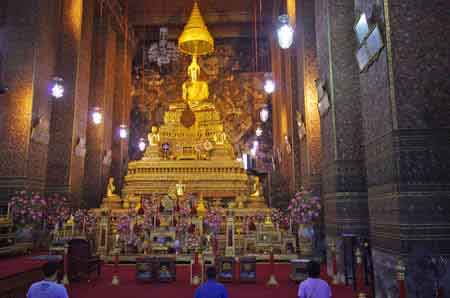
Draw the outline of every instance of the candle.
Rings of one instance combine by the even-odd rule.
[[[7,216],[8,220],[10,217],[10,215],[11,203],[8,203]]]

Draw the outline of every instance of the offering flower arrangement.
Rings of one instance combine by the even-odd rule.
[[[9,204],[11,214],[14,222],[20,226],[30,225],[47,227],[55,225],[57,223],[66,221],[70,217],[71,211],[67,198],[57,194],[47,197],[43,196],[38,193],[28,193],[25,191],[21,191],[12,197]]]
[[[288,228],[289,226],[289,220],[288,216],[284,212],[279,209],[275,209],[277,208],[271,210],[271,218],[274,223],[279,225],[282,228]]]
[[[307,191],[302,189],[294,195],[290,202],[288,208],[292,221],[297,224],[309,224],[314,223],[316,219],[320,216],[322,208],[321,202],[319,197],[314,195],[311,191]]]
[[[209,227],[214,234],[218,232],[223,221],[223,217],[222,216],[223,212],[221,209],[217,208],[213,208],[209,209],[205,216],[204,223],[207,227]]]

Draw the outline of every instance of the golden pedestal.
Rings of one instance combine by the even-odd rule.
[[[114,209],[121,209],[122,207],[122,201],[120,197],[120,196],[114,194],[110,196],[103,198],[102,205],[101,203],[101,208]]]

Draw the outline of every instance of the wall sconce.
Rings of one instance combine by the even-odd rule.
[[[298,135],[300,140],[303,140],[306,135],[306,129],[305,124],[303,120],[302,114],[300,112],[296,111],[296,120],[298,128]]]
[[[86,154],[86,138],[84,137],[78,137],[77,139],[77,143],[75,147],[75,155],[79,157],[84,157]]]
[[[119,126],[119,137],[122,139],[126,139],[128,136],[128,130],[127,125],[123,124]]]
[[[260,137],[263,133],[263,129],[259,126],[258,126],[255,131],[255,135],[258,137]]]
[[[102,123],[103,121],[103,115],[100,107],[94,107],[92,110],[91,116],[92,118],[92,122],[96,125],[98,125]]]
[[[146,148],[146,144],[144,138],[140,138],[138,145],[139,150],[142,152],[144,152]]]
[[[290,145],[289,137],[286,135],[285,134],[284,141],[285,139],[286,152],[289,154],[291,154],[292,150],[291,143]]]
[[[53,79],[50,90],[50,93],[53,98],[58,99],[62,98],[64,95],[64,91],[65,91],[63,83],[64,82],[62,78],[55,76]]]
[[[325,82],[319,79],[317,80],[316,81],[316,85],[318,96],[318,110],[321,117],[325,116],[328,111],[330,108],[330,103],[328,94],[325,88]]]
[[[272,94],[275,90],[275,83],[272,77],[272,74],[270,73],[265,73],[264,76],[264,87],[263,85],[264,91],[268,94]]]
[[[103,160],[103,164],[106,166],[110,166],[112,161],[112,150],[108,149],[110,150],[106,150],[104,154]]]
[[[267,105],[265,105],[260,111],[260,120],[263,122],[267,122],[267,121],[269,118],[269,111]]]
[[[277,34],[279,46],[283,49],[287,49],[292,45],[294,36],[294,31],[293,27],[289,24],[289,16],[287,15],[282,15],[278,17],[280,25],[278,29],[277,30]]]

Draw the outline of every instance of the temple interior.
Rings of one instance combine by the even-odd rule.
[[[229,287],[230,297],[297,297],[298,283],[308,279],[307,266],[312,260],[321,264],[321,275],[330,285],[334,297],[383,298],[450,298],[450,50],[450,1],[376,0],[197,0],[1,0],[0,13],[0,297],[24,297],[30,285],[43,278],[40,268],[49,261],[58,263],[58,281],[66,287],[70,297],[136,297],[153,288],[156,296],[193,297],[194,288],[205,281],[208,266],[217,268],[217,279]],[[90,288],[91,274],[96,275],[95,290]]]

